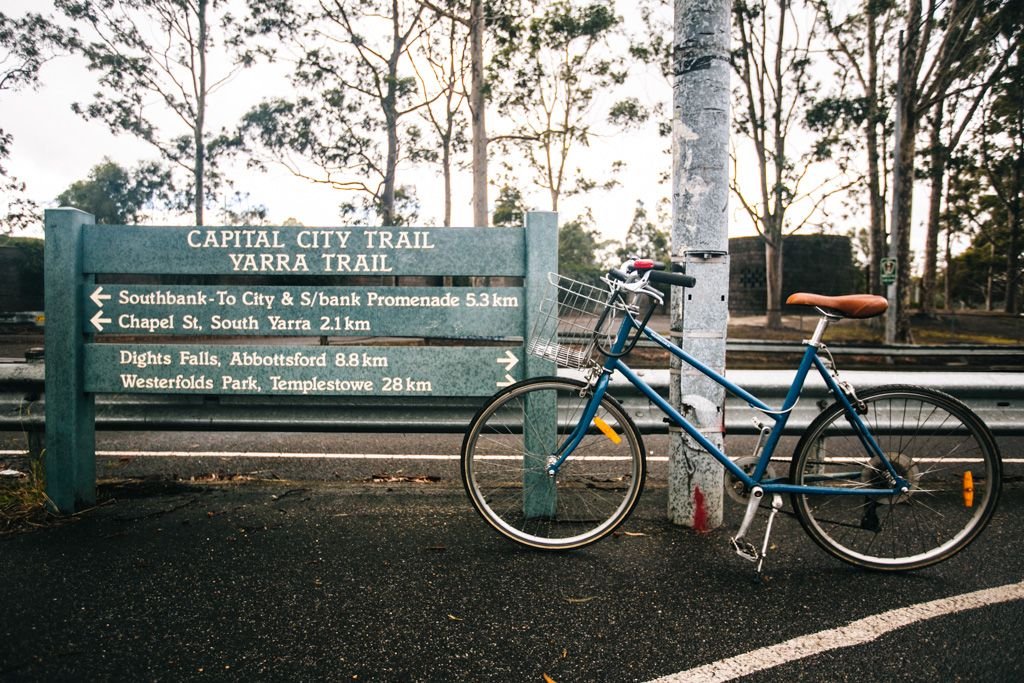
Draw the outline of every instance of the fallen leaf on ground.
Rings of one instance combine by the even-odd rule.
[[[577,598],[573,597],[567,597],[566,600],[569,604],[584,604],[596,599],[597,596],[590,596],[588,597]]]

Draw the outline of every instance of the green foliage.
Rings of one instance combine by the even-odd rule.
[[[157,163],[144,163],[134,169],[126,169],[108,158],[91,169],[87,179],[76,181],[57,197],[58,205],[78,208],[94,215],[98,224],[135,224],[144,220],[145,209],[169,205],[173,196],[169,170]]]
[[[599,252],[608,246],[609,242],[601,239],[599,233],[589,225],[587,219],[578,219],[562,224],[559,229],[559,273],[579,281],[597,284],[608,268],[599,260]]]
[[[495,208],[492,217],[492,225],[503,227],[518,227],[524,225],[524,215],[527,209],[522,194],[518,188],[508,185],[503,185],[495,202]]]
[[[671,260],[671,249],[669,232],[658,227],[649,217],[643,202],[638,200],[632,221],[627,231],[625,242],[616,252],[620,260],[624,261],[629,258],[635,256],[657,260],[668,265]]]
[[[18,17],[12,17],[0,12],[0,92],[38,87],[40,70],[45,63],[74,43],[74,37],[59,30],[50,19],[36,13],[28,13]],[[39,208],[34,201],[24,196],[25,186],[23,182],[9,175],[4,165],[11,152],[14,137],[0,126],[0,233],[12,234],[29,228],[39,222]]]

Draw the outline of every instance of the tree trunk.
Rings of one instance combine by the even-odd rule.
[[[942,143],[941,137],[944,111],[943,102],[939,101],[935,106],[930,137],[930,158],[929,177],[930,189],[929,212],[925,242],[924,263],[921,292],[921,311],[931,316],[935,310],[934,300],[935,296],[938,248],[938,235],[940,228],[940,217],[946,162],[946,150]]]
[[[878,64],[877,16],[874,9],[874,3],[868,3],[868,73],[866,93],[867,109],[866,142],[868,162],[869,224],[870,271],[869,292],[878,295],[884,293],[881,281],[881,263],[885,250],[886,231],[884,213],[884,196],[881,188],[880,151],[878,132],[879,117]]]
[[[451,146],[450,137],[445,142],[442,153],[443,183],[444,181],[444,214],[443,225],[449,228],[452,224],[452,183],[451,160]]]
[[[1021,200],[1021,164],[1019,159],[1014,168],[1012,185],[1015,193],[1011,200],[1009,234],[1006,258],[1006,289],[1004,299],[1004,312],[1012,314],[1020,313],[1020,306],[1019,293],[1021,276],[1019,254],[1021,242],[1022,222],[1023,222]]]
[[[197,107],[194,131],[194,182],[195,188],[194,211],[195,226],[204,226],[205,178],[205,144],[204,139],[207,67],[206,63],[207,33],[206,11],[207,7],[207,0],[199,0],[197,7],[199,32],[198,36],[199,80],[196,93],[197,101]]]
[[[948,312],[953,312],[952,291],[952,287],[955,265],[952,256],[952,230],[947,230],[945,242],[945,263],[944,286],[944,309]]]
[[[379,210],[382,227],[393,226],[395,222],[395,191],[399,144],[397,127],[398,123],[397,102],[398,64],[403,48],[401,33],[399,0],[392,0],[392,15],[393,35],[392,50],[388,60],[388,74],[386,92],[382,105],[386,124],[386,156]]]
[[[916,146],[918,85],[914,69],[920,44],[921,0],[911,0],[907,16],[908,40],[904,46],[901,34],[896,99],[896,142],[894,146],[892,213],[890,224],[890,237],[889,254],[897,263],[896,282],[889,287],[889,309],[886,320],[886,343],[909,343],[911,339],[909,319],[910,267],[910,234]]]
[[[907,121],[902,127],[898,165],[899,169],[895,175],[892,225],[890,237],[890,253],[897,260],[897,273],[894,296],[890,303],[889,315],[892,316],[891,324],[887,326],[887,343],[911,343],[911,335],[909,313],[911,284],[910,255],[910,238],[913,195],[914,156],[916,152],[915,136],[916,126]],[[913,118],[913,112],[904,111],[905,119]]]
[[[782,329],[782,316],[781,312],[783,279],[783,242],[781,232],[775,232],[776,237],[772,239],[765,237],[766,294],[766,327],[770,329]]]
[[[488,177],[487,139],[485,109],[484,57],[483,50],[485,23],[483,0],[472,0],[470,19],[470,44],[471,78],[470,106],[472,135],[472,184],[473,222],[476,227],[489,226],[487,189]]]

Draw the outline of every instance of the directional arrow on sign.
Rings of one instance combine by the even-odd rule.
[[[505,356],[497,358],[496,362],[501,365],[504,365],[507,373],[518,364],[519,360],[510,350],[506,350]]]
[[[111,323],[113,319],[102,317],[103,313],[101,309],[100,311],[95,312],[97,313],[89,320],[92,324],[98,331],[103,332],[103,323]]]
[[[517,381],[509,374],[505,374],[505,381],[496,382],[496,387],[506,387],[512,385]]]
[[[101,308],[103,307],[103,301],[108,300],[112,298],[112,296],[108,294],[103,294],[103,287],[99,286],[90,296],[90,298],[94,303],[97,306]]]

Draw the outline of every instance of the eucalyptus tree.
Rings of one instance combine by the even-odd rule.
[[[32,12],[17,16],[10,16],[0,11],[0,97],[26,88],[33,89],[38,88],[40,70],[51,59],[74,44],[74,35],[60,30],[49,17]],[[24,196],[25,184],[8,172],[5,163],[11,152],[14,136],[0,125],[0,205],[0,230],[10,233],[27,227],[38,220],[38,207],[36,203]]]
[[[1024,74],[1024,50],[1017,31],[1018,38],[1012,48],[1009,67],[997,82],[985,107],[983,120],[976,133],[976,146],[978,163],[988,189],[987,195],[988,213],[992,218],[991,242],[1000,242],[1005,267],[1003,308],[1005,312],[1014,314],[1021,313],[1022,280],[1021,265],[1024,260],[1024,165],[1024,96],[1021,85]],[[998,41],[1004,47],[1007,39],[1013,40],[1013,34],[1009,34]]]
[[[105,157],[102,162],[94,166],[86,179],[75,181],[56,198],[60,206],[72,206],[92,214],[99,224],[136,224],[144,221],[146,209],[169,205],[173,194],[169,169],[155,162],[143,163],[133,169],[128,169]]]
[[[992,88],[1000,82],[1021,45],[1021,12],[1019,4],[1005,0],[992,0],[984,2],[973,27],[965,24],[966,37],[958,41],[958,53],[953,56],[945,73],[936,75],[930,113],[925,123],[928,129],[928,155],[927,174],[929,185],[929,212],[925,242],[921,298],[922,311],[929,313],[934,310],[937,279],[938,241],[940,230],[942,196],[946,186],[945,178],[948,160],[955,152],[970,126],[977,125],[976,114]]]
[[[401,224],[411,217],[402,207],[416,206],[411,188],[399,183],[399,169],[405,164],[425,160],[429,154],[418,114],[439,97],[438,93],[424,93],[412,65],[416,46],[430,28],[428,19],[437,19],[425,6],[412,0],[323,0],[293,3],[265,0],[281,11],[262,13],[264,31],[276,33],[284,44],[278,54],[293,55],[291,82],[294,95],[264,101],[243,116],[240,135],[253,152],[255,163],[279,163],[297,176],[357,195],[357,201],[343,203],[343,211],[361,210],[366,215],[375,214],[383,226]]]
[[[572,166],[571,155],[578,147],[587,146],[595,132],[596,117],[594,111],[597,95],[623,83],[627,74],[622,53],[613,48],[611,41],[621,22],[610,1],[594,0],[583,4],[562,0],[551,2],[523,0],[523,20],[517,25],[506,27],[499,37],[490,67],[491,93],[496,107],[512,125],[510,130],[491,139],[520,150],[536,184],[548,192],[550,209],[557,212],[562,196],[593,188],[595,184]]]
[[[438,96],[420,111],[437,143],[437,150],[429,155],[441,168],[444,194],[443,225],[452,225],[453,177],[457,156],[467,150],[465,106],[470,98],[475,97],[475,84],[467,91],[464,85],[465,74],[470,71],[475,52],[471,48],[473,41],[467,39],[471,23],[462,21],[459,15],[450,7],[434,6],[430,3],[423,3],[438,15],[437,21],[431,22],[433,30],[424,35],[418,47],[418,58],[410,61],[424,92],[437,92]],[[483,120],[473,116],[474,125],[473,140],[476,145],[476,133]],[[482,226],[487,224],[485,211],[482,219],[474,213],[474,224]],[[474,177],[479,168],[475,154],[473,160]],[[477,205],[478,191],[474,182],[474,209]],[[486,189],[486,165],[483,166],[484,185]],[[486,191],[483,202],[486,209]],[[449,6],[458,4],[450,0]],[[486,143],[484,149],[486,161]]]
[[[162,157],[188,177],[183,193],[198,225],[204,224],[204,209],[227,184],[217,165],[234,146],[232,139],[211,131],[212,100],[240,70],[251,63],[251,56],[238,44],[237,25],[229,0],[54,0],[54,5],[71,23],[81,38],[76,45],[91,70],[98,73],[99,89],[88,104],[75,103],[72,108],[82,117],[104,122],[114,134],[131,134],[153,146]]]
[[[850,181],[825,170],[813,148],[801,150],[795,142],[799,137],[810,101],[809,93],[817,87],[814,77],[814,55],[819,28],[814,6],[801,13],[790,0],[736,0],[733,4],[734,48],[731,59],[739,81],[735,92],[734,127],[752,146],[757,163],[749,165],[739,163],[740,148],[736,153],[731,183],[733,192],[765,244],[765,256],[767,324],[769,328],[780,328],[783,286],[783,240],[821,216],[822,208],[829,198],[848,189]],[[743,179],[748,175],[754,175],[753,190]]]
[[[924,8],[922,0],[906,0],[902,29],[900,33],[894,105],[894,132],[889,254],[897,263],[897,275],[890,298],[890,307],[886,321],[886,342],[907,342],[911,340],[909,309],[910,303],[910,231],[913,207],[913,187],[917,171],[917,139],[926,115],[947,96],[950,83],[957,81],[960,65],[971,62],[964,57],[984,43],[978,37],[991,34],[988,0],[951,0],[947,3],[930,2]]]
[[[588,213],[573,220],[564,222],[559,228],[558,259],[559,273],[583,282],[599,285],[601,277],[608,269],[602,261],[601,252],[610,245],[608,241],[602,239],[599,232],[593,225],[593,217]]]
[[[838,14],[836,3],[825,0],[813,0],[821,22],[825,52],[835,65],[830,88],[814,100],[807,112],[807,125],[817,135],[816,152],[819,157],[833,159],[843,171],[858,175],[867,198],[868,226],[869,291],[882,294],[881,261],[885,255],[887,231],[885,212],[888,164],[888,143],[891,126],[887,123],[891,102],[889,96],[889,68],[894,55],[889,46],[894,43],[894,27],[898,17],[896,0],[863,0],[847,14]],[[863,168],[863,175],[853,169]]]
[[[468,37],[468,44],[463,44],[461,51],[454,42],[450,44],[451,54],[451,76],[460,69],[459,80],[462,85],[461,96],[466,98],[470,112],[471,135],[472,201],[474,225],[485,226],[488,222],[488,139],[486,122],[487,94],[488,90],[484,55],[489,13],[492,17],[503,13],[501,5],[511,0],[492,2],[486,8],[484,0],[416,0],[451,23],[448,35],[453,37],[461,29]],[[453,77],[451,92],[455,92],[455,82]],[[468,66],[469,84],[465,83]],[[456,63],[456,51],[461,52]],[[468,65],[465,60],[468,46]]]

